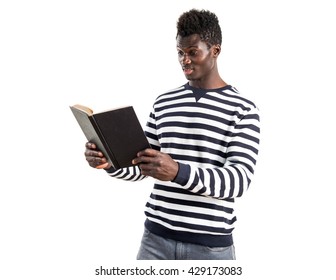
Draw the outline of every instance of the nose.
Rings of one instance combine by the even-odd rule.
[[[191,63],[191,61],[189,57],[188,54],[184,54],[183,56],[182,54],[181,61],[183,65],[186,65]]]

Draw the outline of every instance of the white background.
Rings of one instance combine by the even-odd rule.
[[[90,106],[96,111],[129,104],[134,106],[143,125],[145,124],[154,99],[163,92],[183,84],[185,79],[177,61],[175,46],[176,20],[181,13],[194,7],[212,10],[218,15],[222,27],[223,44],[218,66],[223,78],[253,100],[261,108],[262,134],[259,159],[255,178],[248,193],[238,203],[238,220],[235,232],[237,263],[245,268],[245,279],[302,279],[308,276],[324,279],[334,279],[335,223],[334,215],[335,173],[335,66],[335,18],[332,1],[227,1],[176,1],[74,1],[14,1],[0,1],[0,79],[1,107],[0,272],[0,279],[96,279],[94,269],[100,266],[111,267],[126,264],[136,266],[135,258],[143,229],[145,203],[152,187],[152,179],[137,183],[129,183],[109,178],[104,171],[91,169],[85,161],[83,153],[85,140],[68,106],[79,103]]]

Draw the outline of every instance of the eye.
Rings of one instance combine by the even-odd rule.
[[[182,57],[180,56],[184,56],[184,52],[182,50],[178,50],[178,52],[177,50],[178,56]]]
[[[190,56],[196,56],[197,54],[197,50],[191,50],[189,53]]]

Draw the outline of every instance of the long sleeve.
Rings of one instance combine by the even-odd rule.
[[[147,177],[143,175],[142,175],[139,167],[137,166],[134,166],[125,168],[118,169],[114,169],[112,168],[108,170],[106,170],[109,176],[113,177],[117,179],[121,179],[127,181],[138,181],[142,180]]]
[[[195,193],[220,199],[240,197],[248,188],[251,182],[254,173],[258,152],[260,127],[259,129],[259,112],[257,108],[254,108],[238,122],[235,126],[226,149],[226,158],[223,167],[198,167],[191,164],[179,163],[179,172],[174,182],[178,183],[185,189]]]

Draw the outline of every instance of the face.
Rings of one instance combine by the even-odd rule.
[[[187,37],[177,37],[177,45],[178,59],[182,67],[182,69],[187,79],[191,81],[198,81],[202,82],[210,78],[213,72],[218,70],[216,70],[216,62],[217,54],[215,49],[216,47],[218,52],[218,46],[213,46],[209,48],[205,42],[201,41],[199,35],[195,34]]]

